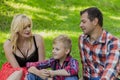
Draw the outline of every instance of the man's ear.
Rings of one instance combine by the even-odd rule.
[[[98,24],[98,18],[96,18],[93,20],[93,24],[96,25]]]

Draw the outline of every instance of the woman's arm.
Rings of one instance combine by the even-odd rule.
[[[17,68],[15,67],[20,67],[13,54],[11,42],[8,40],[4,43],[3,49],[4,48],[5,55],[7,60],[11,65],[12,67]]]
[[[36,33],[35,38],[38,50],[39,57],[39,61],[44,61],[45,57],[45,53],[44,42],[42,36],[41,36],[37,34]]]

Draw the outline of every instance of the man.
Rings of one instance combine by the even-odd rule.
[[[103,31],[102,25],[103,27],[103,17],[101,12],[98,8],[94,7],[90,7],[80,12],[81,18],[80,28],[81,28],[84,34],[79,37],[79,47],[80,51],[81,59],[83,70],[83,79],[86,80],[114,80],[116,79],[115,75],[117,74],[116,69],[117,64],[118,66],[119,54],[120,56],[119,50],[120,45],[119,40],[115,37],[113,36],[109,33],[104,30]]]

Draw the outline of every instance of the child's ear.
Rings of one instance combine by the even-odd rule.
[[[66,54],[69,54],[70,50],[71,49],[66,49]]]

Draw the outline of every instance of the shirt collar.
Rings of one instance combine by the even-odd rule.
[[[106,39],[107,35],[105,35],[109,32],[107,32],[104,30],[103,30],[101,35],[97,40],[96,42],[103,43],[107,42],[106,41]],[[89,41],[89,35],[84,35],[83,39]]]
[[[68,55],[65,60],[66,62],[70,61],[71,57],[72,56]]]
[[[68,55],[65,60],[64,62],[69,62],[72,57],[71,55]],[[55,60],[58,62],[59,62],[59,60]]]
[[[99,37],[98,41],[101,43],[105,43],[106,41],[107,35],[108,31],[107,33],[104,29],[102,33],[103,34]]]

